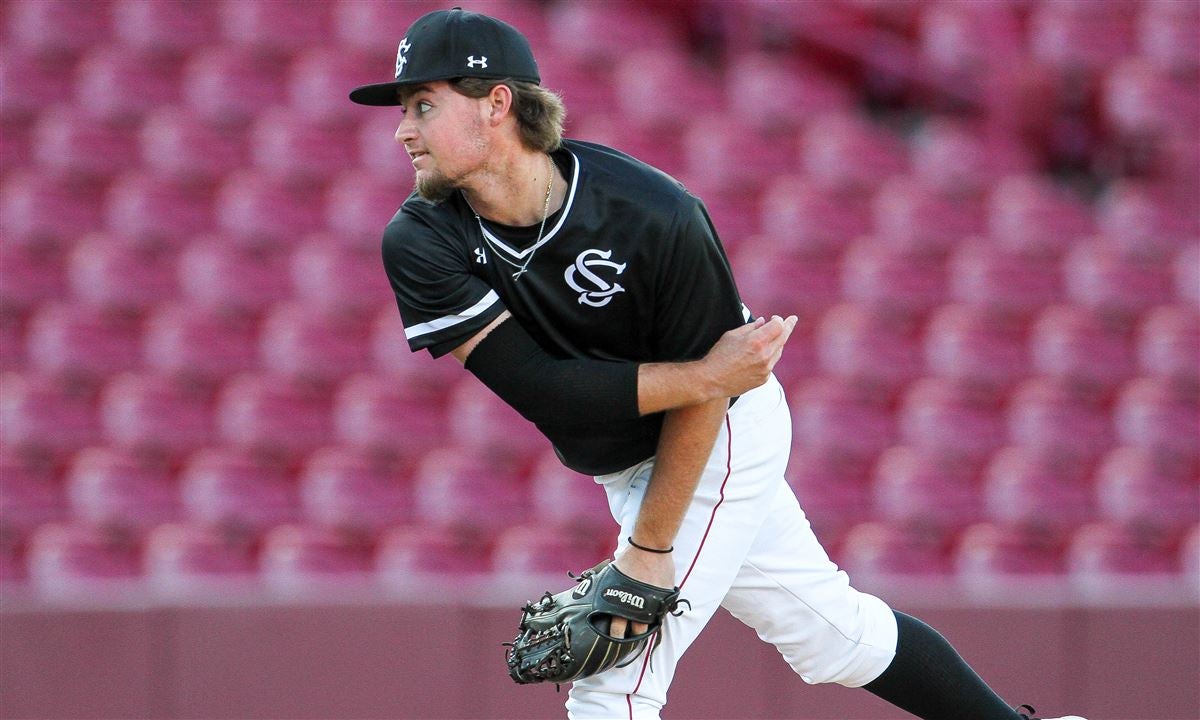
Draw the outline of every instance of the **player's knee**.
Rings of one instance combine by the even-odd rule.
[[[816,652],[804,653],[802,648],[797,648],[794,657],[785,656],[792,667],[807,684],[835,683],[848,687],[860,687],[870,682],[884,672],[894,657],[898,632],[894,614],[886,603],[870,595],[851,590],[855,607],[848,624],[837,626],[830,625]]]

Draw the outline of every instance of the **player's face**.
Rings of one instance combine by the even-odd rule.
[[[430,200],[443,200],[455,189],[461,187],[471,174],[485,163],[488,154],[482,101],[465,96],[453,90],[446,81],[425,84],[401,96],[403,118],[396,131],[396,140],[404,146],[416,171],[415,184],[419,195]]]

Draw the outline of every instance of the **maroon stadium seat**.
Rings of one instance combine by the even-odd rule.
[[[1195,524],[1184,535],[1179,552],[1180,566],[1185,576],[1195,580],[1200,580],[1200,524]]]
[[[784,316],[795,314],[809,324],[815,323],[822,313],[835,304],[840,298],[837,263],[827,258],[808,256],[798,251],[791,251],[769,236],[758,236],[745,239],[733,251],[732,267],[743,300],[752,311],[759,314]]]
[[[67,287],[64,254],[55,247],[31,247],[16,243],[4,242],[0,247],[0,311],[9,312],[27,313],[39,303],[53,300],[64,296]]]
[[[1061,301],[1064,295],[1062,285],[1060,264],[1047,258],[1005,249],[986,239],[978,238],[961,243],[953,252],[949,260],[949,295],[956,300],[970,305],[1027,318],[1045,306]]]
[[[880,309],[847,303],[837,306],[824,315],[816,331],[816,345],[821,368],[826,374],[858,381],[890,389],[894,389],[920,376],[921,372],[920,354],[911,326],[893,314]]]
[[[1134,51],[1133,20],[1118,4],[1102,3],[1048,3],[1034,8],[1029,18],[1028,39],[1030,50],[1034,57],[1064,71],[1099,71],[1110,65],[1114,60]]]
[[[52,464],[6,445],[0,448],[0,477],[4,478],[0,486],[0,547],[19,545],[42,524],[64,520],[67,514],[64,492]]]
[[[433,358],[427,351],[413,352],[409,349],[400,315],[394,302],[388,302],[374,317],[371,329],[371,352],[373,369],[398,384],[411,385],[423,391],[430,391],[444,398],[457,383],[464,381],[473,382],[459,362],[451,357]]]
[[[165,242],[177,245],[190,236],[214,230],[213,199],[210,189],[202,183],[179,179],[174,176],[151,172],[147,173],[130,173],[119,178],[110,186],[105,203],[106,228],[111,232],[132,240]]]
[[[950,379],[976,383],[996,388],[1006,387],[1030,373],[1025,338],[1020,326],[994,313],[967,305],[945,305],[935,310],[927,325],[924,347],[925,363],[930,372]]]
[[[945,263],[940,259],[891,247],[875,238],[864,237],[850,247],[843,258],[842,269],[843,294],[848,299],[904,313],[925,313],[945,300],[947,280]]]
[[[1060,575],[1064,570],[1061,548],[1058,544],[1019,528],[995,523],[980,523],[967,528],[960,537],[953,558],[954,571],[968,583],[985,585],[995,580],[1018,579],[1026,581]]]
[[[1139,5],[1138,42],[1141,54],[1155,64],[1160,70],[1185,77],[1200,69],[1200,10],[1193,4],[1175,2],[1171,0],[1152,0]]]
[[[1124,444],[1193,457],[1200,457],[1200,396],[1196,387],[1178,386],[1163,378],[1140,378],[1129,383],[1121,389],[1113,411],[1113,419],[1118,438]]]
[[[1092,490],[1087,477],[1086,466],[1072,456],[1018,447],[1009,447],[995,453],[985,472],[983,494],[987,515],[996,522],[1053,533],[1064,533],[1094,517]]]
[[[332,11],[334,36],[338,44],[374,53],[386,60],[395,56],[398,40],[395,36],[419,17],[428,12],[444,9],[444,4],[433,0],[412,0],[402,3],[369,3],[356,0],[336,0]],[[380,28],[395,29],[392,33],[380,32]],[[368,82],[369,77],[360,79],[359,85]]]
[[[177,487],[167,465],[127,451],[106,447],[92,447],[77,453],[67,473],[65,487],[72,517],[77,520],[99,527],[140,534],[161,523],[177,519],[180,511]]]
[[[1066,562],[1068,571],[1077,579],[1086,582],[1099,580],[1122,581],[1128,582],[1130,576],[1173,575],[1179,571],[1178,559],[1174,549],[1162,536],[1118,524],[1098,522],[1085,525],[1076,530],[1067,549]],[[1121,587],[1114,583],[1113,588]]]
[[[292,184],[260,173],[245,171],[228,176],[219,188],[216,199],[216,211],[218,226],[225,232],[249,241],[282,243],[291,244],[297,236],[308,234],[321,227],[322,206],[319,187]]]
[[[32,150],[34,158],[39,167],[64,176],[75,176],[104,181],[119,173],[136,167],[138,160],[135,126],[83,116],[71,104],[60,104],[42,111],[32,130]]]
[[[53,105],[70,96],[73,79],[71,57],[51,52],[41,52],[36,49],[7,44],[0,52],[0,81],[5,89],[0,98],[0,117],[7,119],[29,119],[45,108]]]
[[[377,273],[382,277],[378,255],[380,240],[384,228],[413,189],[411,179],[401,180],[375,176],[356,170],[338,176],[331,181],[325,200],[325,224],[332,236],[340,245],[367,249],[373,253]],[[406,163],[405,158],[393,157],[397,163]],[[400,146],[392,146],[393,154],[400,151]]]
[[[911,176],[894,176],[885,180],[873,198],[873,225],[875,236],[882,242],[908,251],[944,254],[969,237],[984,231],[983,205],[978,199],[959,195],[923,183]]]
[[[1030,342],[1030,354],[1034,369],[1041,374],[1073,381],[1103,391],[1110,391],[1133,374],[1135,366],[1131,341],[1121,327],[1106,323],[1099,317],[1083,308],[1066,305],[1049,306],[1039,315],[1032,328]]]
[[[697,107],[723,107],[723,98],[713,96],[720,89],[707,79],[690,55],[669,45],[645,45],[630,48],[614,61],[614,85],[621,89],[616,95],[616,107],[625,120],[637,127],[658,131],[678,131],[686,127],[688,118]],[[644,72],[647,67],[656,68],[654,73]]]
[[[930,528],[941,532],[958,530],[981,519],[981,499],[976,476],[977,463],[958,461],[946,455],[908,446],[895,446],[885,451],[880,457],[873,474],[872,489],[876,517],[898,526]]]
[[[430,448],[438,445],[447,437],[448,427],[444,399],[433,387],[407,383],[390,376],[364,373],[347,377],[338,388],[333,401],[333,425],[336,439],[343,444],[395,458],[409,465]]]
[[[1200,243],[1193,243],[1180,251],[1176,256],[1173,269],[1174,270],[1175,292],[1178,299],[1190,304],[1194,310],[1200,311]]]
[[[682,138],[684,157],[682,174],[691,177],[703,177],[708,184],[745,193],[758,191],[775,176],[794,170],[794,155],[787,152],[776,139],[747,120],[733,120],[725,113],[713,111],[697,115],[690,120]],[[701,189],[688,184],[691,189],[702,197],[708,197]]]
[[[414,479],[414,502],[418,522],[446,527],[467,526],[490,535],[502,528],[527,520],[531,513],[528,488],[511,464],[497,461],[492,457],[466,447],[449,445],[427,453],[418,466]]]
[[[1185,245],[1191,234],[1194,238],[1196,220],[1194,212],[1170,194],[1149,184],[1119,179],[1112,184],[1098,200],[1096,210],[1097,226],[1105,240],[1126,255],[1167,259]]]
[[[188,107],[206,121],[220,123],[246,123],[262,108],[281,101],[284,86],[285,64],[277,57],[245,48],[214,45],[191,54],[183,69],[183,85],[184,99]]]
[[[758,52],[745,52],[732,57],[725,61],[725,95],[756,109],[749,121],[761,130],[777,132],[795,130],[823,111],[849,109],[853,103],[852,93],[842,84],[832,79],[818,68],[796,62],[787,56]]]
[[[398,117],[388,112],[370,113],[358,128],[355,159],[364,174],[389,182],[398,182],[401,186],[411,190],[415,173],[412,163],[403,146],[396,141],[395,135],[399,122]],[[394,212],[408,195],[407,191],[396,198]],[[377,231],[382,234],[382,225]]]
[[[914,135],[909,148],[912,170],[911,177],[926,186],[969,201],[982,198],[995,181],[1008,175],[1031,171],[1035,164],[1030,152],[1018,141],[1003,134],[985,135],[984,131],[962,123],[938,117],[926,121]]]
[[[212,590],[219,583],[248,582],[258,570],[253,546],[212,526],[193,523],[166,523],[156,527],[148,533],[143,546],[143,565],[146,578],[159,590],[178,591]]]
[[[51,523],[38,529],[30,539],[26,555],[29,578],[39,593],[49,595],[85,593],[90,596],[114,585],[114,581],[128,581],[140,576],[140,547],[131,540],[89,525],[66,523]]]
[[[266,245],[255,247],[234,244],[229,238],[218,236],[203,236],[195,239],[179,257],[178,274],[183,298],[188,304],[220,312],[243,311],[259,312],[288,297],[291,284],[287,269],[288,256],[285,248]]]
[[[262,367],[270,373],[298,380],[325,383],[337,382],[344,374],[367,370],[369,351],[367,327],[355,317],[337,314],[298,302],[287,302],[272,306],[263,319],[260,340],[260,352]]]
[[[331,424],[327,399],[321,394],[299,382],[277,376],[253,374],[243,374],[230,379],[222,388],[217,400],[216,421],[219,439],[234,446],[264,452],[282,459],[295,458],[323,445],[327,440]]]
[[[1068,297],[1077,304],[1104,313],[1111,313],[1127,317],[1139,314],[1153,306],[1171,300],[1171,281],[1166,263],[1145,257],[1135,257],[1124,254],[1110,244],[1102,240],[1077,243],[1064,258],[1063,275]]]
[[[950,560],[944,537],[928,528],[907,527],[883,522],[862,522],[850,529],[834,555],[835,561],[855,578],[858,585],[867,580],[903,576],[944,576],[950,573]]]
[[[299,505],[295,487],[281,467],[248,453],[236,450],[215,448],[200,451],[189,459],[180,473],[180,496],[186,517],[194,522],[253,537],[276,525],[296,520],[299,516]]]
[[[124,237],[94,232],[83,238],[68,255],[67,262],[69,285],[72,296],[82,303],[102,311],[125,312],[142,312],[177,295],[177,253],[169,247],[158,245],[137,245],[124,241]]]
[[[291,277],[295,298],[314,311],[335,314],[361,314],[375,309],[393,295],[380,260],[379,240],[377,236],[372,247],[358,246],[335,242],[335,235],[317,234],[308,236],[293,251],[290,262]]]
[[[343,45],[330,45],[304,49],[295,56],[288,69],[287,92],[288,107],[295,114],[308,120],[324,123],[356,122],[365,118],[371,109],[347,101],[346,95],[349,89],[368,82],[380,76],[382,68],[388,67],[374,56],[365,54]],[[379,34],[376,28],[370,34]]]
[[[112,445],[133,450],[176,457],[198,450],[211,442],[213,435],[212,413],[207,393],[166,376],[129,373],[113,376],[104,387],[100,397],[99,414],[105,439]]]
[[[989,197],[988,216],[988,232],[1000,247],[1029,253],[1056,256],[1061,255],[1074,241],[1087,235],[1092,229],[1091,219],[1083,204],[1046,179],[1031,175],[1012,175],[994,184]]]
[[[366,535],[372,535],[391,526],[404,524],[412,520],[414,513],[411,484],[401,467],[367,451],[336,447],[321,449],[307,458],[299,478],[299,492],[303,515],[308,522],[324,527]]]
[[[617,529],[608,507],[605,491],[591,477],[574,471],[564,466],[553,450],[541,453],[532,469],[529,481],[533,518],[539,522],[566,528],[574,528],[585,534],[611,534]]]
[[[94,441],[98,435],[97,421],[92,397],[77,385],[47,375],[6,373],[0,383],[0,438],[6,448],[48,453],[61,458]]]
[[[111,19],[108,5],[104,3],[80,3],[69,0],[16,0],[6,5],[6,37],[20,46],[36,50],[53,51],[80,51],[104,39],[109,32]]]
[[[339,584],[368,578],[373,568],[373,547],[360,539],[331,529],[300,524],[287,524],[274,527],[264,535],[260,557],[260,575],[270,588],[284,592],[302,592],[330,582]]]
[[[81,113],[93,118],[123,122],[135,122],[157,106],[177,104],[181,98],[180,62],[170,54],[138,51],[121,45],[105,45],[96,47],[80,60],[76,68],[75,98]]]
[[[540,523],[518,525],[502,530],[495,539],[491,555],[492,570],[502,575],[517,574],[551,574],[560,576],[564,569],[578,574],[611,556],[614,544],[611,538],[573,526],[559,527]]]
[[[1008,406],[1008,437],[1011,443],[1035,451],[1043,451],[1075,456],[1082,462],[1094,460],[1111,446],[1113,435],[1111,423],[1107,413],[1094,397],[1083,392],[1064,379],[1038,377],[1022,382],[1011,394]]]
[[[132,369],[138,364],[138,326],[126,316],[107,313],[97,308],[74,304],[50,303],[42,305],[30,318],[27,333],[27,348],[30,367],[47,373],[96,379],[115,372]]]
[[[646,6],[626,0],[613,2],[597,3],[563,3],[550,6],[546,14],[547,38],[549,46],[560,53],[600,66],[608,65],[628,56],[633,49],[664,47],[673,49],[683,45],[679,31]]]
[[[353,168],[357,128],[345,122],[320,121],[297,115],[293,108],[277,104],[260,111],[250,131],[250,145],[254,166],[270,176],[290,181],[318,183],[332,175]]]
[[[1186,528],[1200,519],[1200,479],[1193,464],[1158,455],[1144,448],[1130,447],[1118,447],[1105,457],[1096,472],[1095,482],[1097,503],[1101,518],[1127,524],[1175,530]]]
[[[860,458],[871,458],[893,443],[895,433],[892,414],[878,400],[849,382],[826,378],[815,378],[804,382],[791,394],[791,401],[794,442],[798,447],[840,453]]]
[[[214,181],[250,161],[245,130],[209,120],[182,107],[158,107],[146,116],[139,136],[142,164],[149,170],[164,176],[185,180]],[[146,222],[155,222],[153,217]]]
[[[865,197],[859,193],[831,190],[820,187],[805,177],[788,175],[776,178],[764,193],[761,205],[761,225],[767,237],[782,248],[790,248],[807,255],[826,255],[842,252],[851,242],[870,230],[870,207]]]
[[[871,506],[869,460],[846,455],[835,450],[798,446],[793,447],[784,478],[795,493],[816,534],[828,548],[834,546],[849,527],[868,518]]]
[[[1004,434],[1003,418],[997,400],[991,392],[960,382],[939,378],[927,378],[910,385],[902,399],[897,419],[900,436],[907,443],[925,450],[970,461],[982,460],[1003,444]]]
[[[548,442],[531,422],[527,421],[483,384],[471,378],[458,383],[452,388],[447,407],[451,442],[462,447],[474,448],[508,457],[529,459],[545,450]]]
[[[831,111],[815,118],[803,131],[801,151],[801,166],[814,182],[825,188],[844,190],[873,190],[890,177],[903,174],[906,169],[906,158],[900,141],[885,130],[876,127],[859,115],[847,112]]]
[[[1144,58],[1132,58],[1115,64],[1107,71],[1102,88],[1102,111],[1107,122],[1118,134],[1134,140],[1158,140],[1171,132],[1194,132],[1196,122],[1200,119],[1200,111],[1195,108],[1195,87],[1190,80],[1175,81]]]
[[[491,548],[490,539],[484,538],[473,532],[431,526],[413,525],[390,529],[381,535],[377,543],[375,562],[377,571],[388,584],[412,587],[425,587],[425,577],[431,574],[481,575],[491,570],[490,553]]]
[[[332,24],[332,6],[327,3],[314,3],[303,0],[278,0],[274,2],[262,3],[252,0],[225,0],[218,9],[222,36],[227,43],[269,51],[292,52],[323,44],[330,39],[330,28]]]
[[[584,117],[580,122],[572,125],[571,136],[591,142],[603,144],[635,157],[666,172],[676,174],[682,172],[684,165],[684,150],[680,133],[676,131],[666,131],[639,126],[631,122],[621,114],[612,112],[610,107],[603,112]]]
[[[1200,383],[1200,314],[1180,305],[1165,305],[1152,310],[1145,315],[1139,327],[1137,345],[1139,365],[1144,374],[1196,384]]]
[[[186,52],[216,44],[218,40],[218,3],[185,4],[175,3],[149,3],[138,0],[114,0],[112,6],[113,30],[123,45],[145,51],[172,52]]]
[[[101,226],[102,208],[102,196],[93,185],[74,181],[65,181],[45,173],[20,171],[5,175],[0,190],[0,213],[4,218],[5,243],[38,246],[50,244],[67,245],[82,235]]]
[[[253,326],[245,318],[196,305],[181,303],[172,303],[157,306],[146,319],[143,340],[143,356],[146,366],[158,372],[182,378],[212,382],[255,367],[258,348]]]

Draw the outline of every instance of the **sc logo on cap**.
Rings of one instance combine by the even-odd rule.
[[[406,36],[399,44],[398,49],[395,70],[395,76],[398,80],[403,72],[407,61],[406,54],[411,48]]]

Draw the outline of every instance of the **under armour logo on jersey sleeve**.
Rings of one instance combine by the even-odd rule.
[[[608,304],[617,293],[624,292],[625,288],[615,281],[615,276],[622,274],[626,267],[625,263],[611,262],[612,250],[603,251],[592,248],[579,253],[574,264],[567,267],[564,273],[564,279],[571,288],[579,293],[578,302],[593,307],[601,307]],[[613,277],[613,283],[606,280],[601,274]]]

